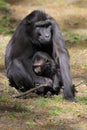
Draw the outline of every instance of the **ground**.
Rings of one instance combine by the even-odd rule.
[[[10,25],[10,27],[6,26],[4,27],[6,28],[0,36],[0,129],[3,130],[56,130],[87,130],[87,30],[87,17],[86,0],[82,1],[78,0],[66,0],[66,2],[58,0],[54,1],[50,0],[50,4],[46,0],[43,2],[42,0],[38,0],[30,2],[30,0],[26,0],[20,1],[14,0],[15,4],[11,3],[11,8],[13,12],[12,13],[10,17],[12,22],[10,24],[8,19],[5,19],[5,24],[8,20],[8,25]],[[13,88],[12,88],[8,85],[8,81],[6,77],[6,71],[4,65],[4,61],[5,49],[7,44],[11,37],[11,35],[6,35],[6,31],[13,29],[12,31],[14,31],[14,27],[16,27],[20,20],[26,15],[34,9],[42,9],[44,10],[55,18],[59,23],[63,33],[64,38],[70,54],[70,59],[71,71],[74,85],[75,84],[79,84],[82,80],[82,84],[81,84],[77,87],[78,93],[76,93],[76,97],[77,101],[76,103],[72,103],[64,100],[62,97],[62,95],[54,96],[50,98],[45,98],[37,96],[38,95],[31,94],[25,99],[18,99],[14,98],[14,96],[20,94]],[[2,17],[4,13],[2,13],[0,17]],[[11,26],[13,22],[14,26]],[[9,1],[11,2],[11,0],[7,0]]]

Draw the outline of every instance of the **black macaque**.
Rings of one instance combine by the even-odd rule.
[[[35,73],[39,76],[42,76],[47,77],[52,79],[53,75],[58,72],[57,71],[58,66],[54,61],[47,53],[43,52],[40,52],[40,51],[36,53],[35,54],[33,57],[33,61],[32,59],[33,65],[33,69]]]
[[[55,63],[55,62],[47,53],[43,52],[38,52],[36,53],[35,54],[32,61],[33,61],[33,69],[36,74],[36,75],[46,77],[52,79],[53,82],[55,77],[55,76],[59,76],[58,77],[55,83],[56,83],[57,87],[57,90],[55,90],[51,87],[47,87],[49,88],[45,87],[44,89],[44,87],[36,91],[38,95],[39,94],[47,96],[49,96],[50,93],[50,96],[54,94],[58,94],[60,92],[60,88],[61,88],[63,84],[62,83],[61,75],[60,74],[60,70],[58,74],[57,71],[58,73],[58,64]]]
[[[11,86],[16,87],[14,88],[19,89],[24,92],[34,87],[38,84],[47,84],[47,86],[51,87],[56,90],[57,90],[58,86],[57,87],[56,83],[58,76],[56,75],[53,82],[50,78],[49,78],[42,76],[38,76],[34,73],[32,63],[32,59],[35,53],[39,51],[46,52],[53,60],[56,59],[56,62],[59,64],[60,70],[61,75],[64,88],[64,98],[71,101],[75,101],[75,99],[74,95],[72,91],[72,80],[70,70],[69,59],[69,55],[62,36],[61,31],[58,24],[57,23],[53,18],[44,12],[39,10],[36,10],[32,12],[29,15],[24,18],[18,26],[9,43],[7,46],[5,57],[5,64],[7,72],[7,76],[9,80]],[[57,72],[58,74],[58,69]]]

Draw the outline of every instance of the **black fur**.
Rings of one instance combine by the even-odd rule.
[[[36,75],[46,77],[52,79],[53,82],[56,75],[57,79],[56,81],[55,81],[57,86],[57,90],[53,90],[55,89],[51,87],[51,89],[49,86],[47,90],[47,87],[39,89],[38,91],[37,89],[37,93],[41,94],[46,95],[50,92],[50,95],[54,94],[58,94],[60,92],[60,88],[61,88],[63,84],[62,83],[61,75],[60,74],[60,70],[58,74],[57,72],[58,68],[58,66],[54,61],[47,53],[43,52],[39,52],[35,53],[35,54],[32,61],[33,61],[33,69],[36,74]]]

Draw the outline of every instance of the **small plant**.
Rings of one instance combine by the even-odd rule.
[[[83,36],[84,40],[87,41],[87,36]]]
[[[15,102],[14,105],[15,108],[18,109],[22,108],[21,103],[17,102]]]
[[[33,115],[31,113],[27,112],[22,112],[22,116],[28,118],[32,118]]]
[[[9,15],[5,14],[5,16],[2,16],[0,19],[0,34],[5,34],[3,35],[10,34],[14,33],[16,24],[17,24],[17,21],[12,19],[11,19]]]
[[[9,113],[10,118],[16,118],[17,117],[17,113],[15,112],[10,112],[10,115]]]
[[[60,96],[55,96],[54,99],[55,101],[63,103],[64,101],[64,99],[59,95]]]
[[[64,34],[64,35],[66,43],[81,43],[82,39],[82,36],[79,35],[73,32],[69,32],[71,31],[67,32]]]
[[[34,122],[26,122],[26,125],[30,127],[32,127],[36,125],[36,123]]]
[[[0,0],[0,9],[8,9],[10,5],[4,0]]]
[[[87,68],[87,62],[84,63],[84,68]]]
[[[39,107],[43,107],[47,106],[48,102],[49,99],[47,99],[43,97],[39,98],[39,100],[37,106]]]
[[[85,93],[87,93],[87,90],[85,90]]]
[[[44,0],[39,0],[38,3],[39,6],[42,6],[44,2]]]
[[[49,111],[49,114],[55,116],[62,112],[66,112],[65,111],[62,107],[57,106],[53,106],[53,109]]]
[[[87,97],[77,97],[79,101],[82,101],[86,106],[87,104]]]
[[[8,101],[7,97],[6,97],[2,95],[0,95],[0,102],[7,102]]]

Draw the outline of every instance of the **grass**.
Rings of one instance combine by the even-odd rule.
[[[60,5],[64,5],[65,4],[65,0],[55,0],[57,1],[50,0],[48,3],[48,0],[36,0],[36,2],[34,2],[35,5],[40,6],[44,6],[44,4],[51,5],[56,5],[58,3]]]
[[[5,69],[5,54],[6,46],[10,39],[10,36],[5,36],[5,37],[2,35],[0,35],[0,73],[2,70],[2,73]],[[4,85],[8,86],[7,81],[7,79],[5,83],[4,81],[5,84]],[[1,82],[5,79],[7,78],[5,78],[1,80]]]
[[[87,97],[77,97],[78,101],[80,101],[84,104],[87,105]]]
[[[56,116],[62,112],[64,113],[65,111],[63,108],[58,106],[54,105],[50,111],[49,112],[50,115]]]
[[[87,93],[87,90],[83,91],[86,93]],[[86,84],[87,84],[87,83],[86,82]]]
[[[41,96],[38,100],[37,106],[40,107],[46,107],[49,101],[49,99],[42,97]]]
[[[18,22],[16,20],[12,20],[9,14],[5,14],[4,16],[0,17],[0,33],[6,35],[6,34],[10,35],[10,34],[14,33],[15,29],[15,25],[16,26]]]
[[[83,64],[84,68],[87,68],[87,62],[86,62]]]
[[[74,31],[70,32],[72,31],[67,31],[64,35],[65,42],[70,44],[70,43],[74,44],[78,44],[79,42],[79,44],[86,39],[82,38],[84,37],[80,35],[73,32]]]
[[[10,5],[4,0],[0,0],[0,9],[8,9]]]
[[[0,95],[0,102],[7,102],[8,100],[8,98],[2,95]]]
[[[54,99],[55,101],[61,103],[59,102],[64,103],[64,100],[60,94],[59,96],[55,96]]]
[[[17,118],[17,113],[15,112],[10,112],[9,115],[10,118]]]
[[[33,118],[33,115],[31,113],[27,112],[22,112],[22,117],[25,118],[29,118],[27,119]]]
[[[4,65],[4,54],[6,45],[2,43],[0,45],[0,51],[1,49],[0,54],[0,68],[3,69]]]
[[[14,107],[16,110],[23,109],[22,106],[22,104],[20,102],[14,101],[13,105],[14,103]]]
[[[37,124],[34,122],[26,122],[26,125],[29,127],[33,127]]]

